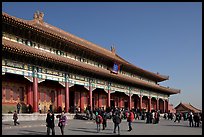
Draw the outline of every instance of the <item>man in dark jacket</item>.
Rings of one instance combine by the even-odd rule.
[[[103,129],[104,131],[107,126],[107,112],[103,112],[102,115],[103,121],[102,125],[103,123]]]
[[[119,125],[121,122],[121,116],[120,112],[116,111],[113,116],[114,130],[113,134],[114,133],[116,133],[116,129],[118,126],[118,135],[120,135],[120,129]]]
[[[50,135],[50,128],[52,131],[52,135],[55,135],[55,131],[54,126],[55,128],[54,119],[54,113],[50,112],[50,110],[48,110],[46,121],[47,125],[46,124],[47,128],[47,135]]]
[[[194,113],[190,112],[188,117],[189,121],[189,126],[191,127],[192,126],[193,127],[194,126],[193,119],[193,114]]]

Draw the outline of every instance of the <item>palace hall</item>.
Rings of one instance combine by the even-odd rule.
[[[161,81],[169,80],[169,76],[164,75],[146,70],[128,62],[116,53],[116,48],[112,46],[110,50],[106,49],[54,26],[44,21],[44,13],[37,11],[34,15],[32,20],[27,20],[15,17],[2,11],[2,113],[7,113],[16,109],[16,105],[20,102],[23,113],[25,106],[30,105],[33,113],[37,112],[40,104],[43,113],[47,113],[51,106],[55,113],[61,108],[67,112],[72,112],[72,108],[78,108],[82,114],[88,106],[93,110],[97,108],[103,108],[105,109],[114,107],[149,111],[154,110],[160,110],[161,113],[168,112],[169,96],[180,93],[180,90],[160,85]]]

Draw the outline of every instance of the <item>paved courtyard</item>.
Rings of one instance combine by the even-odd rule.
[[[146,124],[145,121],[141,120],[135,120],[132,125],[133,129],[131,132],[128,132],[128,125],[126,121],[125,120],[121,123],[120,127],[121,135],[202,135],[202,125],[199,127],[189,127],[188,125],[188,121],[182,121],[179,123],[174,123],[174,121],[161,119],[159,124]],[[95,121],[70,119],[67,124],[65,128],[65,135],[114,135],[113,130],[113,122],[109,119],[107,123],[107,128],[99,133],[96,132],[96,124],[93,122]],[[13,122],[2,122],[2,135],[46,135],[46,130],[45,121],[19,121],[20,125],[15,126],[14,127]],[[55,129],[56,135],[61,135],[60,130],[58,126],[56,126]],[[58,120],[56,120],[55,124],[57,125]]]

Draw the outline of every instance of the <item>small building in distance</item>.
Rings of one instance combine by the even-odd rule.
[[[179,103],[176,107],[175,106],[176,112],[183,113],[188,112],[197,113],[201,113],[201,110],[193,106],[189,103],[188,105],[188,103],[184,103],[180,102],[180,105]]]
[[[174,108],[173,104],[169,104],[168,109],[169,107],[169,112],[172,113],[176,113],[176,109]]]

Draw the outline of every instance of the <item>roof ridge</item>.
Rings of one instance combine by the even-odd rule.
[[[91,45],[98,48],[106,51],[107,52],[112,53],[111,51],[98,45],[99,44],[94,44],[94,43],[82,38],[68,32],[63,30],[63,29],[60,28],[52,25],[44,21],[43,23],[35,22],[34,20],[36,19],[28,20],[24,19],[13,16],[5,12],[2,12],[2,15],[5,15],[13,18],[23,22],[25,23],[25,22],[30,24],[32,25],[39,24],[37,25],[42,25],[51,29],[53,29],[58,32],[62,33],[66,35],[68,35],[73,38],[75,38],[79,40],[88,44],[89,45]]]
[[[189,105],[193,108],[197,110],[201,110],[195,107],[191,104],[189,102]]]
[[[193,106],[189,103],[182,103],[181,102],[182,106],[186,107],[186,108],[191,110],[194,109],[195,110],[199,110],[199,111],[201,110]]]
[[[89,41],[85,39],[70,33],[69,32],[62,29],[58,27],[52,25],[46,22],[44,22],[45,26],[51,28],[51,29],[55,29],[57,31],[66,35],[68,35],[73,38],[77,38],[79,40],[88,44],[92,44],[91,45],[104,50],[107,52],[111,53],[111,51],[98,45],[99,44],[94,44],[94,43]]]

